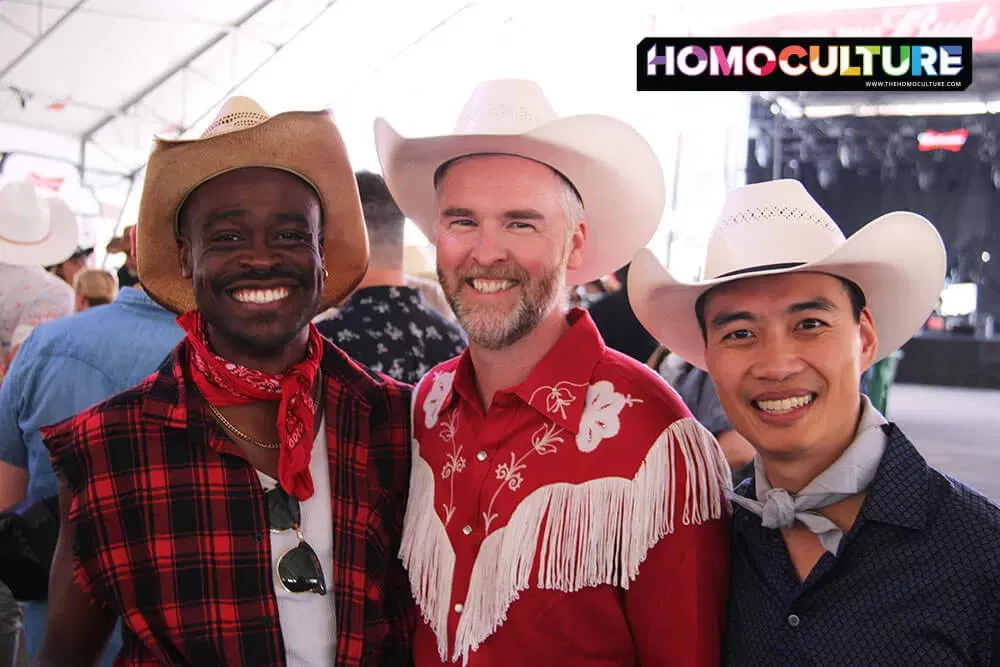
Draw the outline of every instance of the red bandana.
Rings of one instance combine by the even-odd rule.
[[[244,367],[219,357],[209,349],[204,320],[199,311],[191,311],[177,318],[177,322],[187,333],[186,341],[189,361],[188,369],[195,384],[210,405],[217,407],[243,405],[259,401],[279,401],[278,430],[281,445],[278,466],[279,481],[282,487],[303,502],[314,494],[314,487],[309,468],[314,437],[314,423],[317,406],[312,397],[312,390],[319,368],[323,352],[322,336],[314,325],[310,324],[307,358],[283,374],[272,375]]]

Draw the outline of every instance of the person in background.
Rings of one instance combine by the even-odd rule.
[[[901,211],[883,214],[846,239],[837,224],[797,180],[785,179],[738,187],[729,193],[708,242],[702,278],[693,284],[675,279],[647,249],[634,258],[630,288],[637,316],[663,345],[711,375],[727,417],[756,450],[753,476],[735,489],[729,606],[724,665],[891,665],[1000,665],[1000,506],[929,466],[898,425],[888,421],[859,390],[861,372],[905,344],[924,322],[940,292],[946,268],[944,243],[934,226],[919,214]]]
[[[691,411],[694,417],[698,421],[714,435],[723,451],[733,475],[733,485],[737,485],[753,473],[752,465],[754,454],[753,446],[736,431],[725,414],[718,396],[714,383],[706,372],[696,367],[661,347],[652,357],[650,365],[674,388]]]
[[[117,273],[119,287],[135,286],[138,282],[138,276],[135,255],[133,249],[134,245],[132,240],[135,232],[135,225],[130,225],[125,227],[122,231],[122,235],[114,239],[108,244],[107,249],[108,254],[120,252],[124,253],[126,258],[124,263],[119,269]]]
[[[384,373],[399,381],[414,385],[433,366],[459,355],[466,347],[465,335],[459,327],[429,306],[420,291],[408,285],[404,269],[404,216],[390,194],[382,177],[364,170],[355,174],[370,243],[370,263],[364,278],[356,290],[332,318],[320,322],[317,326],[320,332],[355,360],[376,372]]]
[[[605,343],[609,347],[623,353],[644,364],[648,364],[651,357],[656,351],[658,346],[656,341],[636,318],[629,301],[627,286],[629,266],[627,265],[615,271],[614,276],[621,287],[592,302],[589,308],[589,312]]]
[[[76,297],[76,311],[79,312],[93,307],[112,303],[118,293],[118,286],[114,275],[104,270],[91,269],[78,272],[74,279],[74,290]]]
[[[184,335],[173,314],[157,304],[141,289],[126,287],[117,292],[110,305],[40,325],[23,345],[0,389],[0,511],[24,500],[38,501],[58,495],[58,482],[42,440],[41,427],[57,423],[137,384],[154,372]],[[28,654],[34,658],[41,648],[49,606],[43,601],[27,602],[24,623]],[[86,303],[97,294],[104,298],[115,288],[113,275],[103,271],[85,271],[77,275],[77,287],[82,290],[80,303]],[[115,631],[100,663],[109,667],[122,646],[120,632]],[[98,284],[98,289],[88,289],[90,282]]]
[[[61,263],[72,255],[76,246],[78,231],[76,218],[65,202],[57,198],[42,199],[33,185],[25,183],[7,183],[0,191],[0,384],[4,381],[9,366],[21,346],[38,324],[72,314],[74,310],[74,295],[71,287],[42,267]],[[21,609],[5,584],[0,583],[0,651],[21,643]],[[11,489],[0,480],[0,508],[6,508],[3,498]],[[0,475],[4,465],[0,461]]]
[[[75,285],[75,279],[77,274],[87,269],[94,251],[93,248],[84,248],[78,247],[71,256],[61,263],[47,267],[47,270],[60,278],[67,284],[71,286]]]

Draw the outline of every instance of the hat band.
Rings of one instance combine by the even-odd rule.
[[[744,274],[773,270],[777,270],[804,266],[806,262],[789,262],[787,263],[781,263],[762,265],[757,265],[750,267],[731,271],[714,277],[713,280]]]

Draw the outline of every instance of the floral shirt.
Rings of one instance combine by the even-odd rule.
[[[413,411],[413,465],[401,553],[423,621],[417,629],[414,650],[416,667],[465,662],[474,667],[586,664],[590,667],[647,664],[706,665],[719,663],[728,579],[728,514],[724,493],[730,482],[727,464],[711,434],[695,421],[670,386],[640,363],[605,347],[589,315],[579,308],[569,313],[570,328],[520,385],[498,392],[485,410],[479,397],[471,357],[466,353],[433,369],[416,389]]]
[[[36,326],[43,322],[72,314],[75,310],[75,298],[72,288],[62,280],[46,271],[40,266],[16,266],[0,263],[0,381],[6,373],[12,351],[22,343]]]
[[[316,324],[319,331],[356,361],[376,372],[384,373],[401,382],[416,384],[433,366],[459,355],[466,347],[465,335],[460,328],[428,305],[416,289],[408,287],[373,286],[361,289],[354,293],[334,317]]]

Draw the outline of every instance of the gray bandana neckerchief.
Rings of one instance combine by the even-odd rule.
[[[761,517],[764,528],[779,529],[791,528],[797,519],[817,536],[825,550],[836,555],[843,533],[836,525],[817,510],[832,505],[866,490],[875,476],[886,446],[886,435],[880,427],[888,422],[872,405],[867,396],[862,395],[863,409],[861,420],[853,442],[838,459],[797,494],[793,495],[782,489],[771,489],[759,457],[754,460],[756,501],[733,494],[729,499]]]

